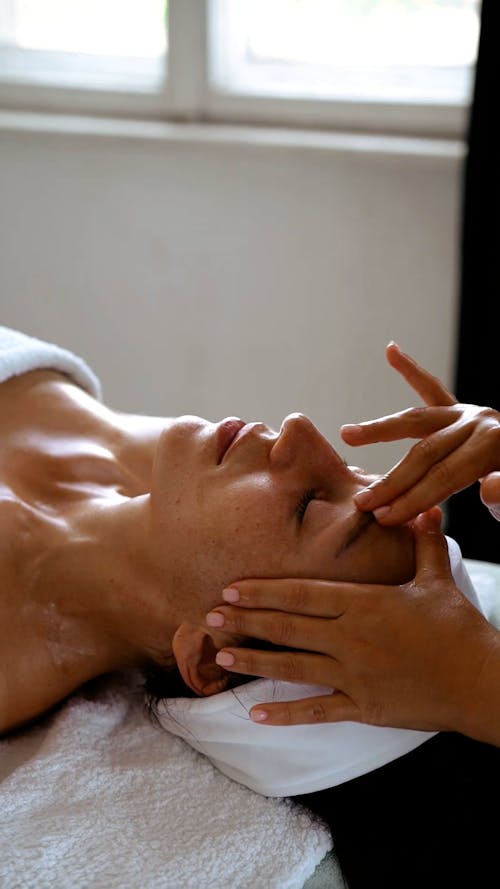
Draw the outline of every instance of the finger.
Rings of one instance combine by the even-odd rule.
[[[439,528],[438,518],[429,513],[420,521],[416,522],[414,526],[416,554],[416,583],[423,583],[427,578],[448,580],[452,577],[451,572],[448,547],[446,538]]]
[[[242,648],[225,648],[217,653],[216,660],[217,664],[230,672],[297,683],[304,683],[329,687],[333,687],[334,676],[336,681],[337,665],[333,658],[307,653],[293,651],[279,652],[273,652]]]
[[[489,459],[486,442],[481,441],[480,436],[471,436],[460,448],[441,461],[433,465],[422,479],[412,488],[389,504],[373,510],[378,522],[385,526],[402,524],[414,518],[420,513],[444,501],[450,496],[474,483],[483,475]]]
[[[323,723],[343,721],[361,721],[360,709],[342,692],[335,691],[330,695],[326,695],[302,699],[294,701],[259,704],[251,709],[249,715],[253,721],[267,725],[289,725]]]
[[[431,467],[438,464],[451,453],[459,448],[469,438],[471,427],[467,424],[452,424],[452,426],[428,436],[413,446],[407,454],[384,476],[378,479],[362,491],[358,492],[354,498],[357,505],[364,509],[374,510],[395,500],[406,492],[414,488],[419,481],[424,478]],[[441,501],[454,491],[443,490],[437,494]],[[426,508],[423,504],[419,511],[417,503],[417,510],[416,514]]]
[[[435,506],[417,516],[413,524],[414,530],[425,531],[440,531],[442,527],[443,514],[442,510],[439,506]]]
[[[344,612],[349,597],[359,592],[360,586],[346,583],[297,578],[280,578],[278,579],[245,579],[233,583],[222,592],[222,598],[227,602],[240,608],[255,609],[261,608],[312,616],[337,618]]]
[[[389,363],[417,393],[427,405],[451,405],[456,403],[457,399],[449,391],[440,380],[422,367],[410,356],[402,351],[396,343],[390,342],[386,349],[386,356]]]
[[[422,407],[412,408],[379,418],[357,424],[345,424],[340,428],[341,436],[346,443],[355,446],[383,442],[395,441],[407,438],[424,438],[453,423],[461,416],[461,409],[453,406],[445,407]]]
[[[323,652],[328,650],[331,639],[333,621],[323,618],[316,618],[276,611],[264,610],[246,610],[229,606],[221,606],[208,614],[206,620],[208,626],[220,628],[224,627],[224,632],[231,632],[248,637],[268,641],[279,646]]]
[[[486,505],[492,515],[496,520],[500,520],[500,472],[491,472],[481,480],[480,493],[482,502]]]
[[[482,479],[480,488],[481,498],[484,504],[488,506],[496,505],[500,504],[500,472],[491,472]]]

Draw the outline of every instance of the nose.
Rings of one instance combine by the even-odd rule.
[[[348,470],[341,458],[329,442],[324,437],[309,418],[301,413],[293,413],[284,418],[279,435],[271,450],[270,461],[273,467],[277,469],[286,469],[291,465],[296,464],[298,460],[305,461],[311,466],[322,463],[331,471],[335,466],[348,474]]]

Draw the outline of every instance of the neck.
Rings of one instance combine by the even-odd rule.
[[[37,599],[48,607],[55,633],[51,643],[54,657],[65,670],[72,666],[86,674],[80,681],[105,672],[141,666],[151,661],[162,663],[168,662],[172,654],[171,642],[177,626],[169,607],[170,590],[162,590],[149,554],[148,536],[149,514],[149,494],[132,498],[92,499],[81,505],[69,525],[70,529],[65,547],[47,558],[38,579]]]

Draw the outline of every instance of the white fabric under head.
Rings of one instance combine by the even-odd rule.
[[[256,704],[280,700],[291,700],[328,693],[331,689],[260,679],[208,698],[171,698],[160,702],[158,714],[162,727],[183,738],[194,748],[207,756],[214,765],[227,776],[255,791],[267,796],[289,796],[313,792],[345,782],[380,767],[414,749],[436,733],[365,725],[351,722],[280,727],[257,724],[250,720],[247,712]],[[462,559],[460,549],[454,540],[447,538],[451,566],[456,584],[476,607],[481,607]]]

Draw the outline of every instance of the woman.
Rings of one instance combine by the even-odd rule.
[[[0,602],[0,729],[4,733],[37,717],[91,678],[113,670],[158,668],[166,674],[176,663],[185,682],[198,695],[211,695],[227,687],[231,677],[214,659],[220,648],[246,640],[237,623],[229,630],[205,625],[205,613],[217,604],[220,589],[236,576],[325,578],[393,584],[410,583],[415,571],[415,537],[410,527],[383,528],[356,507],[353,498],[370,480],[361,470],[348,468],[306,417],[290,415],[277,433],[260,424],[246,424],[232,417],[216,425],[192,416],[170,420],[114,412],[99,401],[99,384],[85,363],[66,351],[5,329],[0,330],[0,491],[0,559],[2,579]],[[414,833],[398,834],[399,811],[396,823],[386,822],[389,832],[386,856],[380,832],[395,786],[403,797],[404,825],[421,813],[419,793],[431,783],[433,796],[446,804],[447,825],[440,832],[440,856],[420,855],[426,869],[430,859],[434,875],[454,872],[457,855],[447,844],[447,832],[471,812],[485,839],[484,809],[479,817],[475,804],[489,760],[487,744],[471,751],[445,735],[430,739],[424,734],[408,747],[412,752],[358,779],[299,799],[328,820],[350,888],[378,885],[414,885],[401,856],[415,849]],[[477,837],[470,836],[472,853],[460,863],[460,874],[468,873],[471,861],[477,874]],[[421,560],[426,558],[429,539],[424,527],[415,532]],[[484,622],[479,612],[462,597],[461,607],[471,621]],[[275,641],[285,647],[296,644],[284,624]],[[252,726],[265,736],[267,728]],[[422,871],[412,862],[414,876]]]
[[[500,681],[500,633],[463,606],[463,598],[453,579],[437,517],[431,511],[422,521],[429,527],[425,558],[415,581],[394,588],[377,585],[321,585],[288,581],[238,581],[222,594],[228,605],[217,609],[218,625],[230,630],[236,622],[241,633],[263,640],[271,639],[285,622],[299,652],[286,658],[271,652],[249,652],[244,648],[220,652],[217,659],[234,671],[286,680],[292,671],[341,692],[324,699],[321,714],[308,699],[288,705],[259,702],[250,716],[270,725],[347,720],[420,729],[456,731],[500,747],[500,711],[498,704]],[[492,409],[459,404],[443,385],[391,342],[386,352],[390,363],[418,393],[427,405],[363,424],[344,426],[341,434],[352,446],[411,437],[421,439],[394,469],[353,496],[358,508],[376,516],[380,529],[398,528],[455,492],[479,479],[481,499],[496,517],[500,500],[500,414]]]
[[[213,662],[218,648],[242,640],[237,628],[229,633],[205,626],[205,613],[218,602],[219,590],[235,576],[283,575],[390,583],[407,582],[414,574],[414,540],[410,527],[385,529],[355,507],[352,496],[370,481],[361,470],[348,468],[308,419],[295,414],[285,419],[279,435],[260,423],[246,424],[232,417],[216,424],[192,416],[170,419],[132,415],[111,410],[100,402],[97,381],[85,363],[64,351],[3,328],[0,397],[0,507],[2,592],[0,607],[2,666],[0,672],[0,729],[3,733],[41,714],[91,678],[117,669],[178,666],[185,683],[197,694],[209,695],[226,687],[228,672]]]

